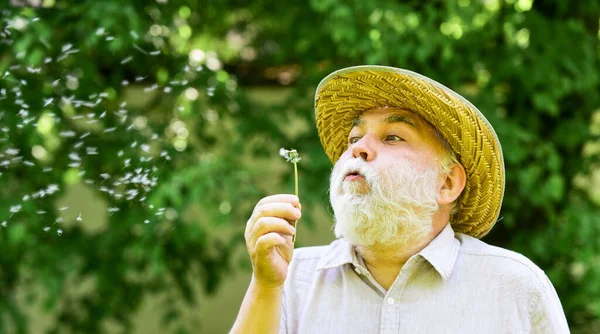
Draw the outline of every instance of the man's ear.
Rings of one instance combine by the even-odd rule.
[[[439,195],[437,201],[439,205],[449,204],[455,201],[459,196],[462,192],[465,186],[466,182],[466,173],[464,167],[459,163],[454,163],[451,167],[448,173],[441,174],[442,178],[439,184],[438,193]]]

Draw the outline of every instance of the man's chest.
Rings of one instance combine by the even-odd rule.
[[[334,284],[323,284],[323,288],[315,287],[302,297],[295,309],[299,312],[294,315],[288,315],[288,319],[295,319],[295,324],[289,324],[288,329],[290,333],[515,333],[528,332],[527,307],[511,297],[510,292],[500,287],[487,287],[480,285],[470,285],[468,281],[462,286],[435,286],[422,281],[409,282],[403,286],[393,288],[388,291],[382,291],[362,280],[353,280]]]

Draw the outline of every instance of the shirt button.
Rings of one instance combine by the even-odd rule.
[[[390,305],[393,305],[395,302],[394,298],[391,297],[387,299],[387,303]]]
[[[355,267],[355,271],[358,275],[362,275],[362,271],[359,269],[361,268]]]

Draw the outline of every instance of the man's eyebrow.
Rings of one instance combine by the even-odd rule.
[[[352,124],[352,127],[355,127],[364,125],[364,122],[360,116],[355,118]]]
[[[410,116],[398,114],[393,114],[391,115],[386,117],[383,121],[383,122],[388,124],[397,123],[405,123],[409,125],[415,129],[418,129],[412,118]],[[352,124],[352,127],[359,127],[364,125],[364,120],[360,116],[356,118],[355,118]]]
[[[404,115],[397,114],[393,114],[393,115],[388,116],[382,121],[385,123],[391,124],[392,123],[405,123],[411,126],[415,129],[417,129],[417,127],[413,121],[411,117]]]

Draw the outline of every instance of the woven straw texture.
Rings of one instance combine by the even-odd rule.
[[[330,160],[335,163],[347,148],[347,137],[351,129],[353,120],[366,110],[384,106],[407,109],[417,113],[435,127],[445,138],[457,154],[467,173],[467,180],[465,188],[459,199],[458,210],[451,222],[454,230],[480,239],[489,232],[497,220],[500,210],[504,192],[505,178],[504,163],[500,143],[493,128],[479,110],[461,96],[439,83],[419,74],[406,70],[382,66],[357,66],[336,71],[325,78],[318,86],[315,99],[316,125],[321,142]]]

